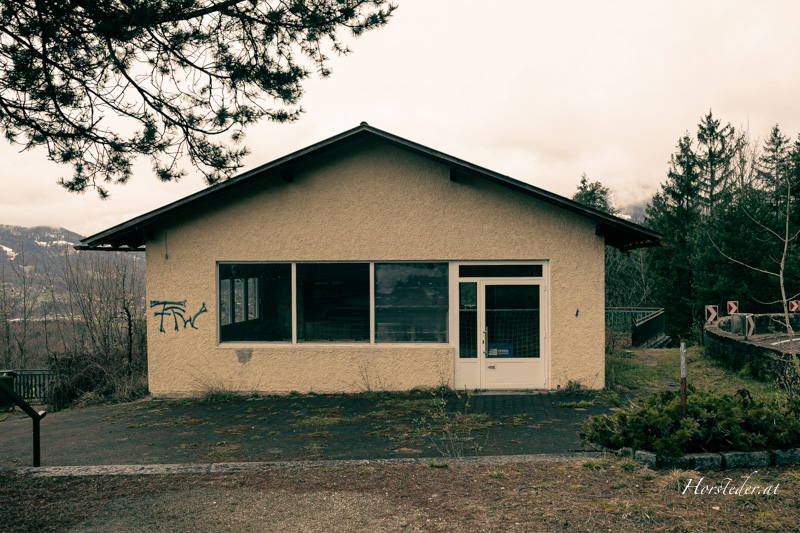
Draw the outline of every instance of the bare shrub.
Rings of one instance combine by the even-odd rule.
[[[52,335],[60,339],[64,350],[50,352],[50,366],[57,374],[48,402],[53,410],[61,409],[74,402],[129,401],[146,393],[146,341],[144,263],[129,254],[115,253],[80,253],[66,249],[59,259],[60,263],[50,284],[50,310]]]

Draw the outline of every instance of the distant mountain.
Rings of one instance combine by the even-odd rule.
[[[34,264],[41,256],[49,256],[62,251],[64,247],[71,247],[84,237],[67,229],[46,226],[28,227],[5,225],[0,225],[0,261],[13,261],[20,265],[23,260],[27,264]]]
[[[639,204],[635,204],[624,207],[620,209],[620,216],[640,225],[643,224],[646,213],[647,206],[649,205],[649,201],[646,201]]]

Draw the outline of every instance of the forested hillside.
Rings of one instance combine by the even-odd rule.
[[[60,252],[64,247],[73,245],[84,237],[66,229],[46,226],[28,227],[0,225],[0,261],[12,261],[20,264],[24,261],[26,254],[31,262],[38,262],[38,256],[51,256]]]

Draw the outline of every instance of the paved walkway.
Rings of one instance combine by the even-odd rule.
[[[585,451],[578,436],[581,424],[591,415],[611,412],[609,404],[589,405],[591,396],[531,393],[510,395],[482,394],[469,397],[450,397],[442,408],[434,407],[430,398],[407,399],[365,395],[288,396],[237,400],[219,404],[190,401],[146,401],[65,411],[46,415],[41,424],[41,463],[43,467],[137,465],[161,465],[161,469],[193,464],[201,471],[225,468],[211,463],[262,463],[238,468],[261,468],[299,461],[360,461],[402,460],[423,461],[452,454],[454,445],[465,456],[473,455],[477,446],[482,458],[497,456],[543,457],[549,454],[577,454]],[[31,420],[18,411],[0,422],[0,469],[31,466]],[[461,428],[443,432],[445,419],[461,421]]]

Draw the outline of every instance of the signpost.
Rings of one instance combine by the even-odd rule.
[[[706,323],[714,323],[718,322],[719,314],[719,310],[718,312],[719,306],[717,305],[705,305],[705,313]]]
[[[680,344],[680,374],[681,376],[680,385],[682,418],[686,418],[687,409],[686,404],[686,386],[687,372],[686,349],[685,341],[682,340]]]

